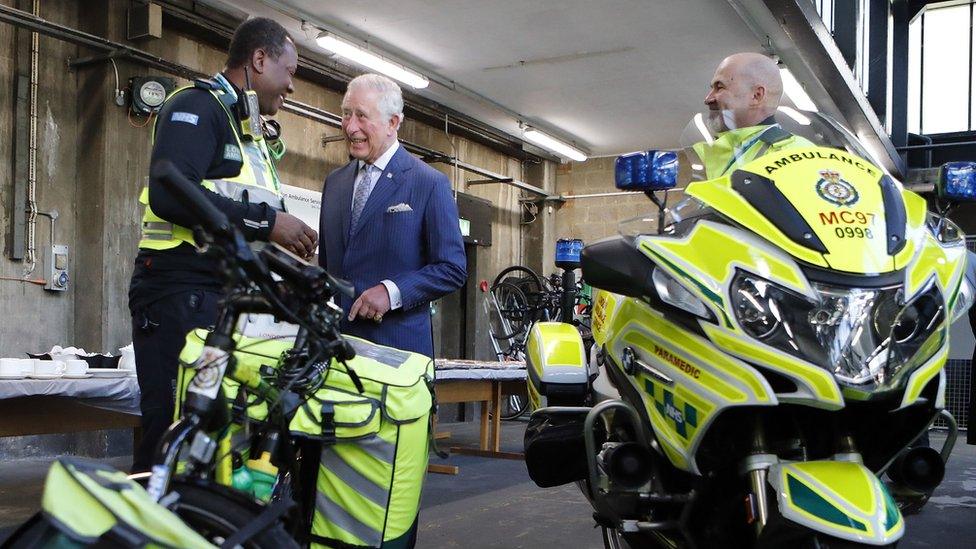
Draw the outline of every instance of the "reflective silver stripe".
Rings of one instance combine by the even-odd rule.
[[[265,165],[264,157],[259,148],[260,145],[253,141],[244,145],[243,149],[253,173],[254,178],[257,185],[264,188],[269,188],[269,184],[266,180],[264,171]]]
[[[396,445],[388,442],[377,436],[355,442],[356,445],[372,457],[380,461],[382,461],[392,466],[394,464],[396,452]]]
[[[383,508],[388,505],[389,493],[386,487],[378,485],[353,468],[347,463],[331,448],[324,448],[321,455],[321,464],[329,471],[362,496]]]
[[[265,228],[269,226],[269,223],[265,220],[258,222],[244,218],[246,219],[242,219],[243,224],[248,227],[253,228]]]
[[[333,501],[320,491],[316,496],[316,510],[329,522],[333,523],[338,527],[355,536],[371,547],[379,547],[382,542],[382,532],[375,530],[364,524],[350,514],[338,504]]]
[[[142,233],[142,239],[155,240],[163,240],[167,241],[172,239],[173,237],[172,233],[161,234],[149,233]]]
[[[168,222],[143,222],[142,226],[144,230],[165,231],[173,232],[173,224]]]
[[[283,199],[274,192],[258,186],[243,184],[231,181],[214,179],[216,180],[210,180],[214,185],[214,189],[218,194],[236,201],[242,201],[246,192],[248,201],[250,204],[265,203],[279,210],[283,209]]]

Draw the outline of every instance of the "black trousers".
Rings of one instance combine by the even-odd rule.
[[[187,333],[194,328],[209,327],[216,323],[217,307],[221,294],[213,290],[184,290],[165,296],[133,312],[132,323],[132,333],[138,380],[141,393],[141,415],[142,437],[138,447],[134,449],[132,472],[148,471],[160,439],[173,420],[176,377],[178,369],[178,357],[183,347]]]

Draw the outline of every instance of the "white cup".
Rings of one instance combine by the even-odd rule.
[[[65,366],[65,370],[64,371],[65,375],[78,376],[87,374],[88,364],[86,361],[78,359],[70,359],[64,362]]]
[[[59,361],[35,359],[34,364],[34,375],[60,375],[64,373],[65,369],[65,364]]]
[[[129,345],[120,349],[121,356],[118,367],[120,369],[134,372],[136,368],[133,346]]]
[[[23,375],[20,359],[12,358],[2,358],[0,361],[0,376],[8,376],[10,377]]]

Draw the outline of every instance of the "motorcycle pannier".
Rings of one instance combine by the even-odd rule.
[[[4,547],[74,547],[93,546],[111,548],[216,548],[182,521],[178,516],[152,500],[143,488],[124,473],[93,461],[64,457],[54,462],[47,475],[42,501],[42,511],[25,524],[4,543]]]
[[[428,462],[429,419],[432,403],[433,364],[428,357],[348,337],[356,352],[356,358],[350,362],[365,388],[364,394],[359,392],[341,364],[333,364],[321,389],[301,407],[291,422],[292,435],[321,441],[323,445],[317,481],[316,502],[311,531],[313,546],[347,549],[399,545],[410,532],[418,513],[422,486]]]
[[[573,325],[559,322],[537,322],[532,326],[527,342],[527,369],[529,382],[528,393],[535,408],[550,406],[578,406],[584,403],[588,388],[588,380],[584,347],[580,334]]]

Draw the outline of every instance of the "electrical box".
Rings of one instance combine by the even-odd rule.
[[[69,263],[68,246],[64,245],[52,245],[46,259],[46,265],[47,283],[44,288],[51,291],[67,291],[69,283]]]
[[[129,80],[131,102],[130,107],[133,114],[143,116],[158,112],[165,100],[175,89],[175,80],[168,77],[149,76],[145,77],[134,77]]]
[[[127,28],[127,38],[130,40],[135,40],[147,38],[160,38],[162,35],[162,10],[160,5],[152,2],[144,4],[134,4],[128,9]]]

